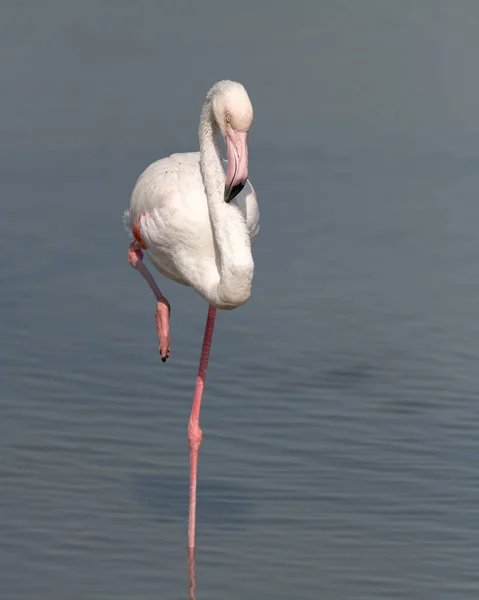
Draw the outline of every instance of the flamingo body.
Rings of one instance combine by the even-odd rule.
[[[218,249],[215,243],[201,169],[199,152],[189,153],[177,153],[152,163],[140,176],[132,193],[129,216],[131,226],[137,222],[149,259],[161,274],[181,284],[193,287],[215,308],[231,309],[243,303],[223,303],[209,292],[218,284],[220,277]],[[255,191],[248,179],[245,186],[228,207],[236,211],[246,224],[246,230],[252,246],[259,231],[259,211]]]

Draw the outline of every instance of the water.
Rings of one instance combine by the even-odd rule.
[[[219,314],[202,412],[203,444],[200,455],[196,571],[198,599],[474,599],[479,591],[478,376],[477,243],[479,160],[468,145],[476,133],[451,117],[460,106],[452,101],[449,121],[443,95],[429,109],[423,95],[433,97],[435,77],[423,74],[423,93],[415,92],[412,56],[420,27],[442,46],[445,25],[477,18],[475,4],[463,18],[447,5],[439,16],[427,1],[416,14],[399,2],[390,16],[365,1],[373,41],[349,35],[365,18],[346,3],[305,4],[305,14],[281,4],[274,15],[245,3],[253,19],[231,6],[233,27],[220,28],[224,14],[214,2],[197,9],[190,5],[194,25],[182,23],[185,6],[164,8],[152,2],[11,4],[1,25],[6,87],[0,124],[1,252],[1,338],[0,591],[5,600],[188,598],[186,543],[188,460],[186,432],[206,311],[205,303],[189,289],[162,281],[172,307],[172,358],[165,366],[157,355],[153,295],[126,261],[127,239],[120,220],[136,178],[147,163],[171,151],[196,148],[196,123],[203,95],[211,81],[225,75],[246,80],[258,118],[251,137],[251,176],[260,200],[263,228],[255,251],[256,269],[253,298],[241,310]],[[331,50],[318,59],[323,76],[340,87],[354,80],[352,45],[375,58],[362,74],[387,73],[387,57],[397,54],[384,32],[389,27],[397,38],[414,35],[405,55],[404,95],[417,100],[418,121],[409,120],[387,85],[364,99],[354,88],[341,106],[314,76],[298,91],[295,64],[306,66],[317,58],[302,51],[316,43]],[[246,37],[240,54],[216,53],[215,42],[224,45],[230,32],[234,41]],[[438,70],[445,80],[459,77],[449,64]],[[290,94],[269,105],[273,95],[290,87]],[[337,41],[327,28],[344,22]],[[308,128],[302,125],[316,107]]]

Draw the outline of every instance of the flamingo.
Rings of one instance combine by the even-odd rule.
[[[259,230],[259,213],[255,191],[248,179],[248,159],[247,136],[253,120],[253,108],[245,88],[238,82],[225,80],[218,82],[209,90],[202,108],[199,129],[200,152],[178,153],[154,162],[140,176],[135,185],[125,219],[134,239],[129,246],[128,261],[147,281],[157,300],[155,316],[161,358],[164,363],[170,356],[170,304],[159,288],[143,260],[144,251],[159,273],[181,284],[191,287],[208,302],[209,306],[188,431],[190,454],[190,476],[188,538],[188,549],[193,550],[195,546],[197,466],[202,434],[199,424],[200,410],[217,309],[232,310],[244,304],[250,297],[254,271],[252,247]],[[220,133],[226,142],[227,171],[226,175],[219,147]]]

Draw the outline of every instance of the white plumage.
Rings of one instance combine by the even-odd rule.
[[[254,266],[251,249],[259,229],[259,213],[255,191],[246,177],[240,186],[245,188],[229,202],[225,201],[225,187],[228,183],[220,155],[217,137],[220,132],[225,136],[233,182],[229,187],[236,185],[235,175],[240,176],[242,160],[246,162],[247,175],[247,157],[241,156],[241,135],[246,140],[246,133],[252,121],[252,107],[244,86],[236,82],[224,81],[216,84],[209,92],[202,111],[200,125],[200,152],[175,154],[152,163],[140,176],[132,193],[129,214],[129,223],[139,241],[138,233],[149,258],[161,274],[182,284],[191,286],[215,308],[230,309],[242,305],[250,297]]]

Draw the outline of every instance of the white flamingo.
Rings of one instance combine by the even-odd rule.
[[[148,167],[139,178],[133,191],[127,221],[135,239],[129,246],[128,260],[146,279],[157,298],[156,321],[161,357],[164,363],[170,354],[169,314],[170,306],[143,262],[143,249],[160,274],[195,289],[209,304],[208,315],[188,432],[190,451],[190,493],[188,539],[188,546],[191,551],[195,544],[197,462],[202,433],[199,424],[200,407],[217,309],[231,310],[244,304],[251,295],[254,266],[251,248],[259,230],[259,212],[255,193],[248,179],[247,135],[253,119],[253,109],[247,92],[240,83],[226,80],[215,84],[208,93],[202,109],[199,130],[200,152],[175,154],[157,161]],[[226,143],[227,171],[225,175],[218,143],[219,132],[223,135]]]

